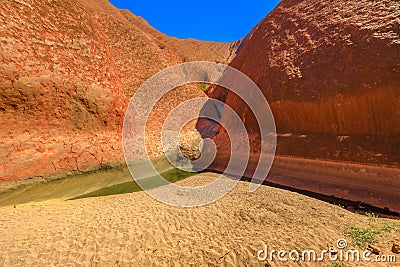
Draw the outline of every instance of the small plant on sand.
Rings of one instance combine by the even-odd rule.
[[[366,212],[365,215],[370,218],[374,219],[379,218],[379,216],[373,213]]]
[[[400,233],[400,225],[394,223],[390,223],[386,222],[386,224],[385,222],[382,228],[382,231],[386,233]]]
[[[352,241],[353,245],[357,246],[364,249],[369,245],[373,245],[377,243],[378,237],[385,234],[390,233],[400,232],[400,226],[396,224],[392,223],[386,222],[379,224],[373,224],[375,218],[371,218],[369,221],[369,225],[364,227],[352,226],[347,225],[346,231],[346,235],[352,238],[353,242]]]
[[[365,227],[352,226],[348,226],[347,231],[347,236],[351,237],[353,241],[353,245],[363,248],[365,248],[370,244],[375,244],[377,240],[377,236],[379,233],[378,229],[369,226]]]
[[[13,207],[16,208],[16,204],[14,204]]]
[[[373,221],[378,218],[379,218],[379,216],[373,213],[366,212],[365,214],[369,219],[369,221]]]
[[[343,263],[338,261],[333,262],[330,266],[331,267],[343,267],[347,266]]]
[[[207,84],[199,84],[198,86],[198,90],[199,89],[203,91],[205,91],[207,88]]]

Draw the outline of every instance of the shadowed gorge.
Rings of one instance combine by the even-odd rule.
[[[278,162],[272,168],[265,181],[296,190],[311,192],[375,205],[380,208],[400,212],[400,180],[397,172],[400,165],[400,23],[400,2],[391,0],[379,1],[329,1],[325,0],[315,1],[308,0],[296,1],[284,0],[256,26],[243,41],[238,53],[229,65],[248,75],[259,87],[268,102],[273,113],[277,131],[276,155],[287,157],[287,164],[282,164],[280,156],[275,158]],[[227,105],[237,113],[247,130],[251,153],[243,176],[252,178],[259,165],[268,163],[261,159],[260,145],[266,140],[259,128],[259,120],[252,109],[258,107],[249,106],[235,93],[219,86],[211,86],[205,91],[209,96],[224,102],[225,106],[217,122],[199,117],[197,127],[203,138],[210,138],[216,143],[217,155],[208,170],[223,172],[228,169],[231,154],[239,153],[230,144],[241,140],[229,141],[230,135],[222,125],[231,125],[235,118],[228,111]],[[306,168],[309,159],[313,159],[312,164],[321,165],[321,170],[331,163],[344,172],[338,175],[334,168],[322,173],[316,169]],[[381,170],[369,174],[362,165],[374,165]],[[296,159],[303,163],[291,174],[288,170]],[[346,169],[349,163],[354,163],[357,170]],[[241,172],[234,170],[231,174],[241,176]],[[225,74],[221,79],[227,78],[230,74]],[[207,111],[207,104],[202,110]]]
[[[399,2],[390,0],[373,2],[369,1],[283,1],[254,28],[245,39],[239,52],[230,65],[245,73],[260,87],[268,101],[274,115],[278,133],[278,154],[321,159],[353,161],[368,164],[400,166],[399,138],[400,134],[400,49]],[[258,132],[257,123],[251,111],[236,95],[218,87],[210,87],[207,91],[208,96],[221,100],[238,112],[249,131]],[[215,124],[200,120],[198,127],[203,133],[205,128],[215,128]],[[216,137],[217,143],[227,137]],[[230,118],[222,116],[222,121]],[[220,135],[226,134],[222,130]]]
[[[331,267],[354,266],[381,267],[400,265],[400,0],[336,0],[164,1],[110,0],[114,4],[132,10],[120,10],[107,0],[1,0],[0,5],[0,266],[211,266],[244,267],[318,266]],[[223,43],[174,38],[158,31],[144,19],[134,14],[141,14],[153,24],[174,36],[194,36],[206,40],[226,40],[233,33],[237,36],[264,17],[243,39],[230,43]]]

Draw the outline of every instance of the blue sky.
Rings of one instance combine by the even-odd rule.
[[[142,17],[148,21],[153,27],[168,35],[181,38],[194,38],[202,40],[225,42],[229,42],[237,40],[243,37],[263,18],[279,3],[279,0],[245,0],[240,1],[204,0],[198,1],[188,0],[184,1],[176,0],[155,1],[147,0],[110,0],[116,7],[131,10],[134,14]]]

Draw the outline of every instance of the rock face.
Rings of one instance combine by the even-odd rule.
[[[399,149],[400,139],[400,3],[394,0],[372,1],[363,0],[359,1],[341,0],[337,1],[319,0],[284,0],[255,27],[243,42],[239,52],[230,65],[247,74],[260,88],[268,100],[274,115],[278,133],[278,153],[304,157],[356,161],[366,163],[400,165],[400,154]],[[235,95],[220,87],[212,87],[207,92],[209,96],[223,101],[239,113],[249,131],[257,131],[257,125],[251,113]],[[215,140],[227,139],[222,131],[215,130],[216,124],[201,120],[197,126],[206,138],[216,134]],[[223,115],[222,120],[230,120]],[[215,129],[208,132],[203,129]]]
[[[50,1],[34,0],[13,0],[0,2],[0,176],[0,180],[21,179],[68,170],[81,170],[96,166],[123,161],[121,149],[121,130],[123,117],[128,100],[139,86],[148,78],[164,68],[188,60],[203,60],[227,62],[232,55],[237,44],[226,44],[208,43],[192,40],[179,40],[165,36],[150,27],[146,22],[127,11],[121,11],[104,0],[54,0]],[[188,89],[175,94],[176,101],[203,94],[200,90],[192,91]],[[171,103],[165,101],[159,104],[169,108]]]

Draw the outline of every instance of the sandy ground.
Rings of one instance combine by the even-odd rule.
[[[267,244],[270,250],[294,250],[313,249],[319,252],[331,245],[335,245],[338,239],[346,238],[344,229],[347,224],[364,225],[368,223],[368,217],[351,213],[339,207],[295,193],[264,186],[253,193],[248,193],[248,183],[240,182],[231,193],[214,203],[203,207],[191,208],[171,207],[154,200],[144,192],[78,200],[41,203],[12,207],[0,208],[0,266],[203,266],[339,266],[331,263],[292,262],[282,263],[275,257],[274,261],[262,262],[257,259],[257,252]],[[193,186],[215,178],[216,174],[207,173],[191,177],[178,183]],[[400,241],[399,233],[382,238],[381,247],[383,253],[390,254],[390,241]],[[397,263],[350,263],[341,266],[400,266],[400,255],[397,255]],[[399,223],[395,221],[377,219],[384,222]]]

